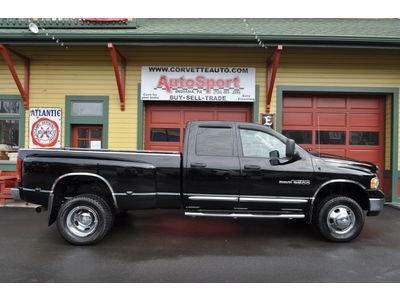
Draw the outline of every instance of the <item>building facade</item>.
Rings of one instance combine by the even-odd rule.
[[[381,182],[388,201],[396,203],[398,199],[399,166],[398,149],[400,66],[400,21],[389,19],[324,19],[187,19],[53,20],[1,19],[0,24],[0,151],[0,171],[15,172],[15,152],[22,147],[80,147],[87,148],[165,150],[179,151],[182,147],[185,123],[190,120],[227,120],[261,122],[262,113],[273,114],[275,129],[293,138],[306,149],[373,162],[379,166]]]

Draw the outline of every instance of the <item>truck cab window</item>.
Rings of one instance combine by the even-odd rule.
[[[232,128],[219,128],[203,127],[199,127],[198,129],[196,141],[196,155],[213,156],[233,156],[233,135]]]
[[[279,157],[285,157],[286,145],[281,141],[277,138],[267,133],[261,131],[242,129],[240,129],[240,134],[243,152],[244,157],[261,157],[270,158],[270,151],[279,151]]]

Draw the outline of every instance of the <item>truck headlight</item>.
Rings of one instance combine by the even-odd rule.
[[[373,177],[370,181],[370,188],[373,189],[378,189],[379,187],[379,180],[377,176],[375,177]]]

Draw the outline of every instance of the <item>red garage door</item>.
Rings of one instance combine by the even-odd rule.
[[[342,156],[364,161],[368,161],[378,165],[382,178],[384,155],[384,96],[354,95],[323,95],[285,94],[283,102],[283,132],[285,135],[293,138],[306,149],[311,149],[319,152]]]
[[[175,103],[146,103],[146,108],[145,149],[150,150],[158,150],[181,151],[183,145],[184,131],[187,122],[193,120],[216,120],[239,121],[247,122],[251,120],[251,104],[221,103],[183,103],[179,104]]]

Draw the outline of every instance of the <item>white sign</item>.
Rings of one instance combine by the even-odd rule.
[[[270,128],[274,129],[274,114],[270,113],[261,113],[261,124]]]
[[[214,101],[225,102],[223,101],[240,102],[255,102],[256,72],[255,68],[241,67],[196,67],[174,66],[143,66],[141,71],[141,99],[144,101],[148,100],[165,101],[204,101],[202,102]]]
[[[101,149],[101,141],[92,140],[91,142],[90,140],[90,149]]]
[[[62,110],[59,108],[30,108],[29,135],[29,148],[61,148],[61,130]]]

